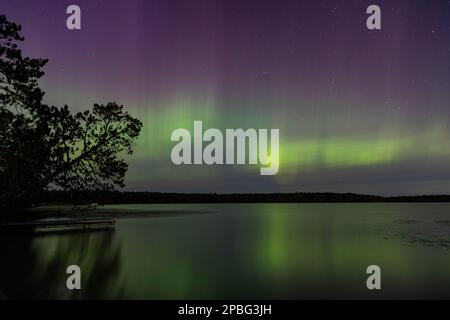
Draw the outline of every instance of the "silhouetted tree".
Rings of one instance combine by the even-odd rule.
[[[127,165],[124,160],[119,158],[120,153],[132,154],[132,149],[142,127],[142,123],[128,114],[123,107],[114,102],[103,105],[95,104],[92,110],[72,114],[67,106],[60,108],[43,104],[42,99],[44,92],[38,87],[38,79],[45,73],[41,70],[48,60],[23,57],[18,44],[25,39],[20,34],[21,26],[7,20],[4,15],[0,15],[0,199],[0,206],[12,207],[26,205],[33,195],[42,190],[49,188],[59,188],[65,190],[111,190],[118,186],[123,187]]]
[[[134,143],[140,132],[142,123],[123,111],[123,107],[115,103],[109,103],[105,105],[95,104],[92,110],[87,110],[72,116],[69,111],[67,106],[60,110],[62,116],[54,119],[59,121],[50,125],[53,130],[52,135],[60,140],[53,144],[51,151],[49,172],[44,180],[47,185],[53,183],[62,188],[72,190],[93,190],[97,189],[112,190],[116,186],[124,187],[124,176],[128,167],[123,159],[119,159],[117,155],[123,152],[132,154]]]

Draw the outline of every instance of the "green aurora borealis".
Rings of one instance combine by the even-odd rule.
[[[277,192],[310,191],[354,192],[394,195],[411,194],[449,193],[450,188],[450,4],[446,1],[377,1],[382,11],[382,30],[370,31],[365,28],[365,9],[371,1],[201,1],[110,1],[106,10],[104,1],[78,1],[82,11],[82,30],[74,32],[65,29],[65,9],[69,1],[2,1],[2,10],[10,19],[23,25],[25,54],[50,59],[40,84],[46,92],[46,103],[58,105],[68,104],[74,112],[90,106],[95,102],[117,101],[144,122],[144,128],[134,154],[129,159],[130,166],[126,181],[128,190],[191,192]],[[205,128],[280,128],[280,168],[277,176],[259,176],[257,166],[174,166],[170,160],[170,133],[177,128],[192,129],[194,120],[202,120]]]

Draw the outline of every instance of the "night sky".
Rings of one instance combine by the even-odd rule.
[[[50,59],[40,83],[45,92],[45,103],[61,106],[67,103],[72,111],[82,110],[97,102],[117,101],[142,120],[144,127],[134,154],[129,160],[130,165],[126,180],[128,190],[191,192],[263,192],[322,191],[367,193],[389,195],[450,193],[450,1],[380,0],[361,1],[241,0],[144,0],[140,1],[58,0],[0,0],[0,12],[23,26],[25,55]],[[259,176],[259,166],[175,166],[170,159],[172,130],[184,127],[192,130],[193,120],[202,120],[204,128],[280,128],[280,168],[277,176]],[[80,5],[82,14],[82,30],[71,31],[66,28],[66,7],[72,4]],[[382,30],[366,29],[366,7],[372,4],[381,6]]]

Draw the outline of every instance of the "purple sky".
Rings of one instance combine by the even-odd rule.
[[[21,25],[26,39],[22,47],[28,56],[49,58],[41,84],[46,93],[45,102],[56,105],[68,104],[74,112],[89,107],[95,102],[118,101],[144,122],[144,128],[127,176],[128,190],[239,192],[328,191],[388,194],[450,193],[450,2],[409,0],[381,1],[321,1],[191,0],[101,1],[1,0],[0,12]],[[260,177],[257,168],[174,166],[170,160],[170,134],[175,128],[192,126],[193,120],[203,120],[206,126],[220,128],[280,128],[280,171],[277,176]],[[66,28],[66,7],[71,4],[80,5],[82,13],[82,30],[71,31]],[[379,4],[382,14],[382,29],[373,31],[366,29],[366,7],[371,4]]]

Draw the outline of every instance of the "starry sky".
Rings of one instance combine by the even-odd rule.
[[[395,195],[450,193],[450,1],[398,0],[321,0],[119,0],[115,1],[97,0],[0,0],[0,12],[23,26],[25,55],[50,59],[40,83],[45,92],[45,103],[60,106],[66,104],[74,111],[84,110],[94,103],[118,102],[143,121],[144,127],[134,153],[128,160],[130,165],[126,180],[126,190],[190,192],[349,192]],[[276,176],[260,176],[258,166],[175,166],[170,159],[172,130],[183,127],[192,130],[194,120],[202,120],[204,128],[278,128],[280,132],[280,169]],[[382,30],[366,29],[366,7],[375,3],[381,7]],[[72,4],[80,5],[82,30],[66,29],[66,8]]]

